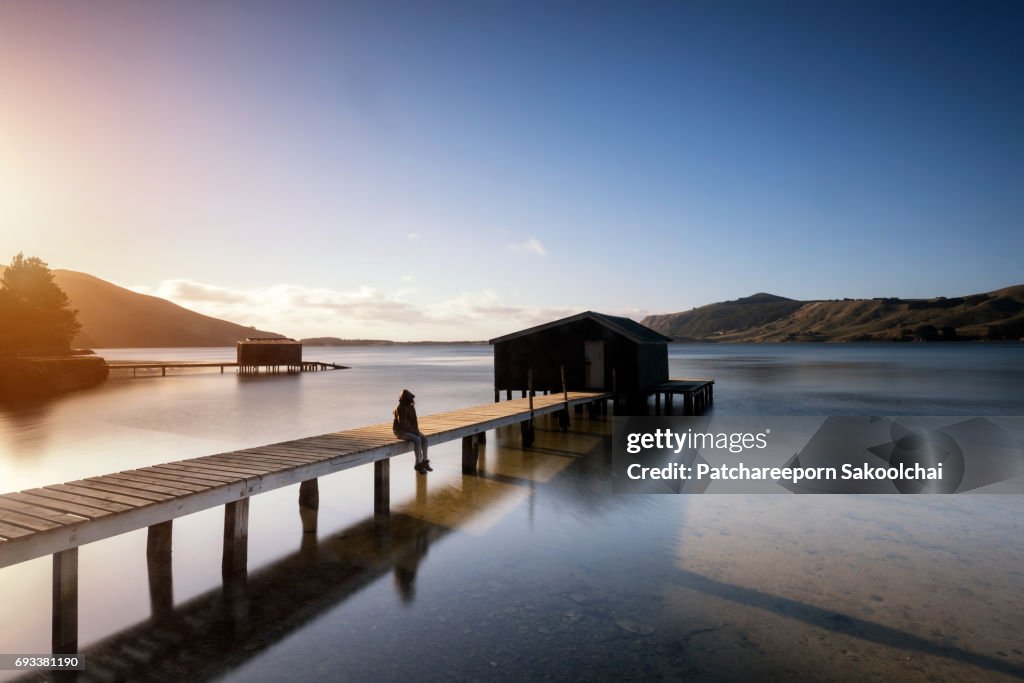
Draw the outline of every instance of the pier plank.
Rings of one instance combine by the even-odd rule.
[[[79,494],[62,490],[56,487],[45,487],[47,488],[30,489],[23,492],[43,497],[66,501],[105,510],[109,512],[123,512],[132,509],[133,506],[112,501],[79,495]]]
[[[114,480],[127,488],[149,490],[167,494],[176,497],[186,496],[195,491],[168,486],[154,479],[148,479],[128,476],[122,473],[107,475],[103,478]]]
[[[154,468],[144,468],[137,470],[133,470],[119,474],[128,474],[144,476],[168,482],[171,485],[190,490],[194,492],[202,492],[218,485],[214,482],[194,480],[181,476],[175,472],[169,473],[163,470],[158,470]]]
[[[4,519],[5,512],[10,511],[26,514],[34,517],[46,519],[63,525],[79,523],[88,519],[82,516],[70,514],[66,512],[61,512],[22,501],[8,495],[0,496],[0,519]]]
[[[33,531],[43,531],[59,527],[61,523],[56,522],[10,510],[2,510],[0,513],[0,521],[7,524],[11,524],[23,527]]]
[[[191,479],[221,484],[235,481],[238,477],[232,477],[215,472],[211,472],[199,467],[174,463],[161,464],[163,465],[154,466],[154,469],[171,473],[178,473],[183,477],[187,477]]]
[[[113,502],[135,507],[139,507],[151,504],[153,501],[134,496],[129,496],[111,492],[104,491],[96,488],[69,484],[58,484],[45,487],[48,490],[64,492],[105,501]]]
[[[68,483],[79,487],[145,499],[155,501],[165,500],[175,497],[152,490],[136,489],[122,485],[115,480],[109,480],[103,477],[98,477]]]
[[[9,525],[2,522],[0,522],[0,536],[5,540],[12,540],[27,536],[31,536],[33,533],[31,530]]]
[[[221,461],[205,458],[189,461],[189,465],[218,474],[222,473],[235,479],[262,475],[276,470],[278,468],[259,467],[254,464],[244,465],[234,465]]]
[[[90,519],[94,519],[111,514],[110,511],[79,504],[65,500],[60,500],[32,495],[26,492],[14,492],[3,495],[3,498],[26,503],[44,509],[49,509],[57,513],[74,514]]]

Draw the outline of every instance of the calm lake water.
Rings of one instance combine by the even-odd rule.
[[[931,496],[629,496],[610,493],[610,419],[575,415],[568,434],[542,420],[534,449],[523,451],[516,428],[490,433],[478,475],[462,475],[459,442],[432,447],[433,475],[416,477],[409,454],[392,462],[391,524],[373,521],[372,467],[364,467],[320,479],[319,533],[302,535],[295,486],[251,499],[248,579],[224,585],[220,572],[222,509],[209,510],[174,521],[173,612],[152,616],[143,530],[80,548],[80,645],[91,667],[80,679],[226,681],[547,679],[840,680],[1018,680],[1024,676],[1024,497],[1017,495]],[[402,387],[414,390],[421,415],[493,401],[491,347],[467,346],[308,348],[305,358],[349,364],[349,371],[246,377],[212,370],[133,378],[122,370],[102,387],[34,405],[0,407],[0,488],[9,491],[386,421]],[[715,415],[1024,415],[1024,345],[877,345],[672,345],[672,377],[715,377]],[[50,558],[1,569],[0,653],[50,651]],[[108,359],[233,360],[233,349],[101,350]]]

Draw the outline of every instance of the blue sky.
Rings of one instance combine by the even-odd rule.
[[[1017,3],[574,2],[7,3],[0,7],[0,82],[5,83],[0,138],[0,259],[21,251],[220,316],[298,336],[482,339],[556,315],[588,308],[630,314],[669,312],[762,291],[798,298],[957,295],[1024,282],[1024,78],[1024,6]]]

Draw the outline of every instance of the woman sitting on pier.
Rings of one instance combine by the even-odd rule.
[[[413,442],[416,460],[414,467],[418,474],[425,474],[429,471],[433,471],[427,458],[427,437],[418,429],[418,421],[414,401],[414,396],[409,390],[405,389],[400,396],[399,402],[394,412],[393,432],[398,438]]]

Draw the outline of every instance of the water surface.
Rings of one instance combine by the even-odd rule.
[[[436,473],[417,478],[406,455],[392,463],[392,521],[385,525],[372,519],[372,467],[322,478],[319,533],[302,535],[295,486],[255,497],[251,503],[248,578],[224,583],[220,577],[221,510],[212,510],[174,521],[173,610],[153,612],[142,531],[84,546],[80,552],[80,644],[99,673],[130,680],[428,679],[656,679],[1011,680],[1024,675],[1019,635],[1024,609],[1024,504],[1019,496],[624,496],[610,493],[609,420],[575,415],[568,434],[543,420],[535,449],[523,451],[514,427],[490,435],[478,475],[462,475],[458,442],[431,451]],[[489,346],[307,348],[305,357],[351,365],[352,370],[257,377],[207,371],[137,378],[115,376],[103,387],[36,404],[0,408],[0,482],[6,491],[385,421],[401,388],[414,390],[422,414],[493,401]],[[1024,347],[1009,345],[875,345],[672,345],[670,354],[673,377],[716,377],[716,413],[743,415],[911,414],[1024,415]],[[6,597],[0,629],[0,652],[49,651],[50,558],[0,570],[0,589]],[[101,351],[116,359],[232,359],[231,348]]]

